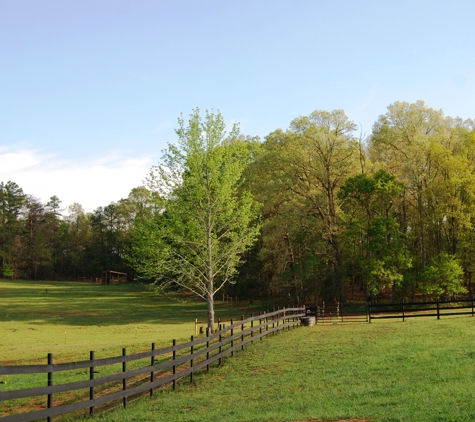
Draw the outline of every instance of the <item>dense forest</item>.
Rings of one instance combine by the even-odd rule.
[[[238,150],[235,142],[223,143],[222,148],[238,151],[246,165],[239,186],[241,196],[251,197],[260,213],[255,222],[261,228],[256,242],[245,252],[233,282],[226,285],[227,293],[242,298],[265,297],[285,297],[298,302],[317,298],[351,300],[356,296],[372,298],[383,294],[394,300],[413,297],[418,293],[442,297],[472,291],[471,282],[475,252],[475,129],[473,121],[449,117],[419,101],[415,103],[399,102],[391,104],[375,123],[369,136],[361,136],[357,126],[342,110],[318,111],[295,118],[286,130],[279,129],[271,133],[262,141],[240,135]],[[106,269],[127,272],[133,279],[138,244],[147,236],[153,236],[153,227],[161,224],[167,212],[151,177],[144,186],[134,188],[127,197],[86,214],[77,202],[64,210],[58,197],[54,196],[45,204],[27,194],[14,181],[0,182],[0,275],[5,278],[58,279],[98,276]]]

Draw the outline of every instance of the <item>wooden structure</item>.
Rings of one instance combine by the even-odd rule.
[[[230,320],[230,326],[219,325],[219,331],[211,334],[207,328],[206,336],[196,339],[193,335],[189,342],[177,344],[175,339],[170,346],[156,349],[153,342],[150,350],[128,356],[124,347],[120,356],[97,359],[91,350],[89,359],[77,362],[53,363],[53,354],[48,354],[46,364],[14,366],[0,366],[0,376],[28,376],[32,374],[44,374],[47,385],[29,389],[0,391],[0,407],[5,401],[35,397],[44,397],[46,407],[32,411],[29,401],[6,407],[16,413],[0,417],[0,422],[26,422],[45,418],[49,421],[55,416],[82,410],[94,416],[95,412],[111,407],[107,403],[122,401],[123,407],[127,406],[128,397],[144,394],[153,395],[154,389],[169,385],[175,390],[177,381],[189,376],[191,384],[195,373],[200,370],[209,371],[212,363],[223,364],[224,357],[228,355],[232,357],[237,350],[244,350],[245,345],[261,340],[278,332],[300,326],[300,318],[305,316],[305,307],[295,307],[253,315],[246,319]],[[55,383],[57,372],[74,371],[75,379],[65,384]],[[96,369],[105,366],[111,367],[106,369]],[[75,398],[73,402],[67,400],[71,397]],[[68,392],[82,390],[73,394]],[[117,364],[122,366],[121,372]],[[134,361],[140,361],[138,366]],[[61,393],[69,393],[65,396]]]
[[[415,317],[437,317],[438,320],[443,316],[449,316],[468,315],[475,316],[475,295],[469,299],[431,302],[405,302],[394,304],[368,304],[368,310],[369,322],[371,323],[373,319],[385,319],[400,318],[404,322],[406,318]]]
[[[127,282],[127,274],[122,272],[108,270],[102,272],[102,284],[115,284],[123,282]]]

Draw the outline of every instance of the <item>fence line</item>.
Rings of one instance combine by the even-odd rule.
[[[437,317],[438,320],[443,316],[451,316],[468,315],[475,316],[475,296],[468,299],[452,300],[429,302],[407,302],[384,304],[368,304],[357,309],[350,310],[347,306],[337,302],[336,304],[325,304],[306,307],[306,314],[310,316],[315,316],[317,324],[322,323],[359,322],[370,322],[375,319],[402,319],[420,317]]]
[[[178,344],[174,339],[171,346],[156,349],[154,343],[149,351],[128,355],[125,348],[121,351],[123,355],[109,358],[95,359],[94,352],[90,352],[89,360],[54,364],[52,354],[48,354],[47,365],[0,366],[0,375],[47,374],[47,386],[18,390],[0,392],[0,402],[18,399],[42,396],[46,398],[47,408],[0,417],[0,422],[25,422],[45,418],[50,422],[54,416],[89,409],[89,415],[94,416],[97,407],[115,401],[122,400],[122,405],[126,408],[128,397],[148,392],[152,397],[154,389],[168,385],[175,389],[177,380],[189,376],[192,383],[194,373],[202,369],[209,371],[211,363],[217,362],[221,365],[225,355],[234,356],[235,350],[244,350],[245,345],[285,329],[289,329],[300,325],[300,318],[305,316],[305,307],[281,308],[268,313],[251,314],[250,318],[233,321],[228,326],[220,325],[218,331],[210,335],[208,328],[205,337],[199,338],[192,337],[189,342]],[[82,389],[88,392],[88,399],[78,402],[53,406],[53,395]],[[84,368],[89,379],[54,385],[54,373]],[[96,378],[97,367],[105,367],[118,364],[122,366],[121,371]],[[149,364],[132,369],[128,368],[128,363],[150,358]],[[100,390],[101,385],[115,391]]]
[[[453,300],[449,301],[423,302],[403,302],[396,304],[369,304],[368,309],[369,323],[374,319],[392,319],[396,318],[405,321],[406,318],[425,317],[437,317],[438,320],[443,316],[475,315],[475,299],[473,295],[470,299]]]
[[[351,307],[338,302],[334,304],[326,304],[323,301],[322,305],[308,306],[306,308],[307,316],[314,316],[316,324],[335,323],[346,322],[344,323],[361,322],[368,322],[368,311],[367,306],[359,306],[357,310],[354,306]]]

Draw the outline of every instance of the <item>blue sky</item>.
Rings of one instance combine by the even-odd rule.
[[[319,109],[328,110],[341,109],[368,134],[373,124],[392,102],[425,100],[428,105],[454,117],[475,118],[475,52],[473,27],[474,1],[338,0],[291,1],[271,0],[207,0],[131,1],[83,0],[79,1],[21,0],[0,0],[0,181],[12,180],[30,194],[45,202],[53,195],[58,195],[64,208],[77,201],[88,211],[127,196],[131,188],[141,185],[150,167],[157,163],[167,143],[176,141],[175,129],[180,112],[187,116],[194,107],[219,109],[228,123],[240,122],[243,134],[263,137],[274,130],[287,127],[292,119]]]

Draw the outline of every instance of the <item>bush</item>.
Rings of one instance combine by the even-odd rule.
[[[435,294],[439,298],[444,295],[451,296],[455,296],[460,293],[466,293],[467,291],[463,284],[463,270],[453,255],[450,255],[446,253],[442,253],[432,258],[429,266],[425,268],[423,273],[424,283],[424,292],[428,294]]]

